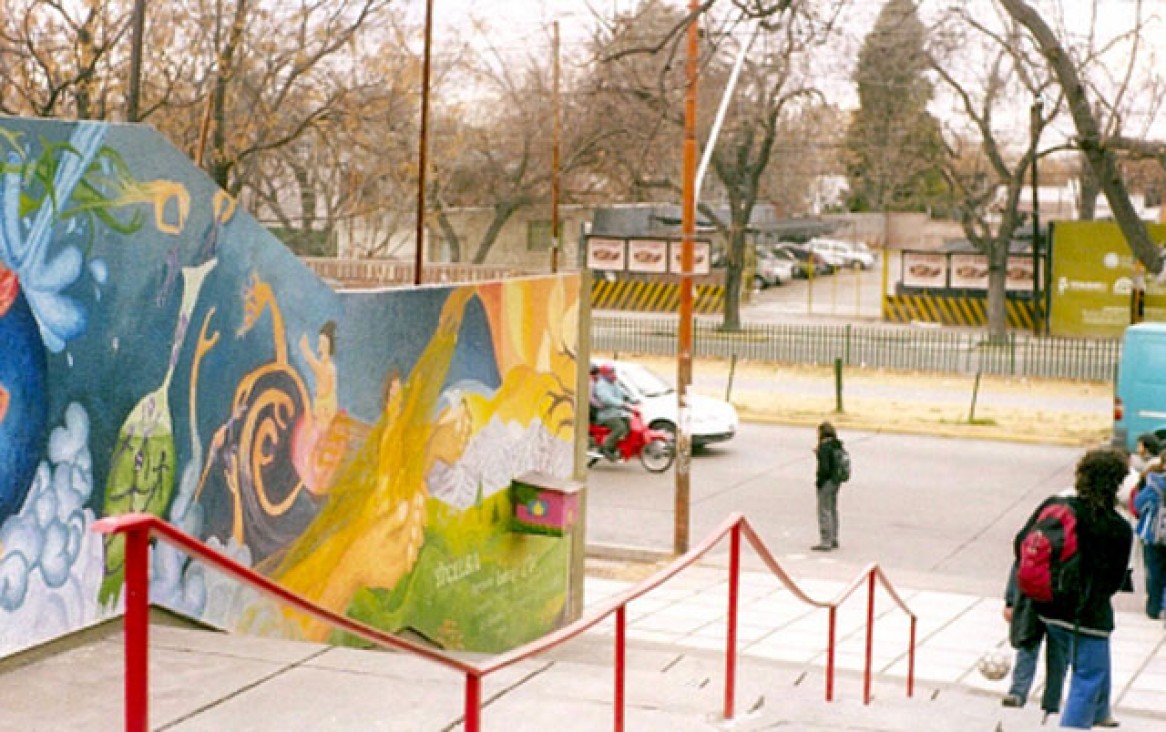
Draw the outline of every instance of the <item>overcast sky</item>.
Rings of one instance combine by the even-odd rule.
[[[474,19],[487,24],[489,43],[504,54],[542,47],[549,49],[549,24],[557,19],[560,23],[564,56],[570,56],[573,50],[582,51],[598,14],[605,17],[634,8],[639,0],[434,0],[434,53],[440,53],[441,37],[475,35]],[[853,107],[857,102],[849,77],[849,69],[862,38],[869,30],[883,3],[878,0],[852,0],[844,15],[843,38],[831,49],[825,52],[824,62],[816,65],[819,81],[835,103],[843,107]],[[1134,22],[1136,0],[1029,0],[1055,29],[1063,27],[1083,38],[1089,26],[1090,11],[1097,2],[1098,35],[1104,39],[1129,30]],[[1151,30],[1140,51],[1140,70],[1155,69],[1161,77],[1166,77],[1166,49],[1158,50],[1156,41],[1166,36],[1166,0],[1141,0],[1143,15],[1151,18]],[[919,9],[925,22],[934,19],[940,10],[953,4],[984,4],[985,12],[976,17],[991,18],[990,0],[921,0]],[[425,0],[404,0],[418,24],[424,19]],[[1131,128],[1147,123],[1149,117],[1143,114],[1141,119],[1128,119]],[[669,4],[679,8],[687,7],[687,0],[670,0]],[[719,3],[721,12],[727,12],[732,5],[727,1]],[[1155,130],[1166,126],[1166,121],[1158,121]],[[1124,73],[1124,68],[1114,68],[1115,76]],[[1133,104],[1134,114],[1138,114],[1138,104]]]

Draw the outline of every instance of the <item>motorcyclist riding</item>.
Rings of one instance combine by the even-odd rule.
[[[609,364],[603,364],[598,367],[596,377],[592,383],[591,403],[595,408],[594,423],[610,428],[601,450],[609,460],[618,460],[619,456],[617,445],[621,439],[628,434],[630,427],[627,402],[622,391],[616,383],[614,367]]]

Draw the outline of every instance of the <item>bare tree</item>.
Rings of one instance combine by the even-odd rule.
[[[992,19],[959,6],[949,13],[934,32],[931,50],[934,71],[955,100],[960,116],[949,123],[946,138],[948,150],[942,169],[956,199],[960,223],[971,245],[987,257],[989,270],[987,310],[989,333],[1001,337],[1006,331],[1006,280],[1011,243],[1024,218],[1019,209],[1020,197],[1037,157],[1052,151],[1037,148],[1042,130],[1059,114],[1063,106],[1059,96],[1033,108],[1027,124],[1018,135],[1016,111],[1056,86],[1036,52],[1017,24],[1004,14]],[[968,57],[985,59],[982,68],[967,64]]]
[[[744,57],[740,78],[711,159],[715,180],[704,181],[700,210],[726,240],[726,272],[723,328],[734,329],[740,326],[739,301],[750,221],[759,201],[780,135],[794,119],[820,102],[806,65],[809,53],[832,29],[838,5],[788,2],[749,2],[736,4],[730,17],[704,19],[706,42],[701,51],[700,109],[715,110],[719,104],[742,44],[756,32],[756,49]],[[646,2],[636,13],[623,16],[597,43],[597,56],[604,60],[592,80],[591,91],[609,122],[608,152],[601,157],[601,168],[616,191],[621,188],[631,200],[657,200],[661,194],[678,195],[681,190],[677,140],[684,123],[682,102],[685,85],[677,29],[695,20],[659,2]],[[698,135],[705,140],[710,137],[713,114],[709,111],[700,122]],[[727,219],[710,202],[719,199],[727,204]]]
[[[394,16],[387,17],[376,34],[352,45],[353,67],[340,75],[328,69],[328,85],[349,89],[342,104],[296,142],[259,157],[250,190],[253,205],[260,217],[278,226],[286,243],[299,253],[334,253],[338,232],[345,229],[351,246],[361,256],[384,256],[390,253],[393,232],[410,229],[415,218],[417,114],[416,99],[419,72],[418,59],[407,48],[408,29]],[[436,92],[440,95],[440,82],[446,71],[444,63],[438,63]],[[294,109],[300,102],[292,98],[288,103]]]
[[[348,53],[361,30],[384,12],[390,0],[340,0],[325,5],[307,0],[281,4],[276,12],[247,0],[235,0],[228,13],[210,15],[215,32],[216,65],[210,99],[212,127],[208,165],[210,175],[227,191],[237,195],[248,181],[255,159],[267,152],[295,143],[337,114],[337,109],[351,99],[354,89],[334,83],[349,67]]]
[[[1043,17],[1024,0],[999,0],[1001,5],[1031,36],[1064,94],[1069,112],[1077,132],[1076,144],[1083,154],[1110,206],[1111,211],[1135,256],[1154,274],[1163,270],[1163,257],[1134,208],[1122,177],[1114,147],[1107,138],[1091,104],[1090,95],[1077,63]]]
[[[494,46],[486,56],[464,59],[452,71],[461,71],[463,88],[474,88],[479,96],[470,106],[464,103],[445,108],[438,128],[441,144],[434,146],[434,177],[427,197],[435,215],[435,227],[456,262],[469,252],[469,260],[476,264],[485,263],[503,228],[516,212],[548,201],[551,176],[551,141],[547,134],[553,104],[548,56],[550,45],[548,31],[545,44],[541,38],[521,57],[506,55]],[[560,172],[565,180],[563,202],[569,202],[588,189],[587,175],[577,174],[594,163],[599,141],[610,133],[587,124],[592,119],[577,94],[567,92],[560,100],[564,120]],[[453,209],[474,206],[489,208],[490,221],[477,241],[467,242],[449,215]],[[570,89],[572,78],[568,75],[563,84]]]
[[[740,328],[739,293],[746,255],[750,222],[759,199],[763,177],[771,163],[776,142],[790,120],[807,113],[822,102],[822,94],[813,86],[807,66],[807,51],[820,42],[831,26],[832,18],[822,25],[819,18],[789,13],[766,37],[763,51],[745,62],[741,76],[742,80],[720,139],[715,142],[712,163],[720,188],[728,205],[729,221],[721,221],[709,206],[701,208],[728,240],[723,327],[732,330]],[[716,79],[711,63],[708,76]],[[714,82],[712,86],[718,89],[724,86]]]
[[[107,2],[64,3],[53,0],[0,0],[0,112],[12,115],[52,116],[100,119],[107,118],[121,99],[125,54],[118,55],[118,48],[128,28],[129,10],[126,0]]]

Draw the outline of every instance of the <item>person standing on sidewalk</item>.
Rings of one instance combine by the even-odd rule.
[[[1146,615],[1153,620],[1161,619],[1166,597],[1166,544],[1159,543],[1162,538],[1157,535],[1156,526],[1160,514],[1166,503],[1166,477],[1156,466],[1143,476],[1144,484],[1135,491],[1133,509],[1137,521],[1136,534],[1141,542],[1146,576],[1145,583],[1147,595],[1145,609]]]
[[[1016,652],[1009,692],[1001,699],[1002,706],[1016,708],[1024,706],[1033,685],[1041,647],[1046,635],[1046,629],[1039,616],[1032,600],[1019,591],[1016,581],[1016,564],[1009,573],[1005,594],[1004,620],[1009,623],[1009,642]],[[1045,646],[1045,685],[1040,706],[1046,715],[1059,713],[1067,661],[1062,655],[1060,647],[1048,642]]]
[[[1080,581],[1075,596],[1063,603],[1037,603],[1038,614],[1046,627],[1049,643],[1067,658],[1072,672],[1069,691],[1060,720],[1062,728],[1118,727],[1110,707],[1112,668],[1109,638],[1115,626],[1112,598],[1122,587],[1132,543],[1132,528],[1115,510],[1116,493],[1128,470],[1128,456],[1123,452],[1108,447],[1088,450],[1077,464],[1075,474],[1075,497],[1069,499],[1075,518]],[[1023,541],[1050,501],[1044,501],[1034,512],[1014,540],[1014,558],[1019,561]]]
[[[830,551],[838,549],[839,522],[837,508],[837,498],[840,486],[839,468],[843,446],[833,425],[828,422],[822,422],[818,427],[818,443],[815,449],[816,459],[816,476],[817,510],[819,533],[819,543],[810,548],[814,551]]]

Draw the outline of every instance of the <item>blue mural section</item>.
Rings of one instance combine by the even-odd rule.
[[[493,650],[515,645],[560,623],[566,589],[564,541],[508,534],[509,478],[529,469],[565,477],[572,466],[573,420],[560,406],[572,403],[578,282],[573,276],[390,292],[339,294],[331,290],[161,137],[143,127],[0,118],[0,656],[55,637],[120,612],[125,568],[121,538],[100,538],[89,529],[97,517],[133,511],[151,512],[337,612],[350,613],[393,630],[410,627],[447,646]],[[221,627],[324,641],[330,632],[214,576],[172,549],[154,548],[151,600]],[[495,575],[510,578],[502,605],[476,602],[469,587]],[[449,582],[451,563],[468,569]]]

